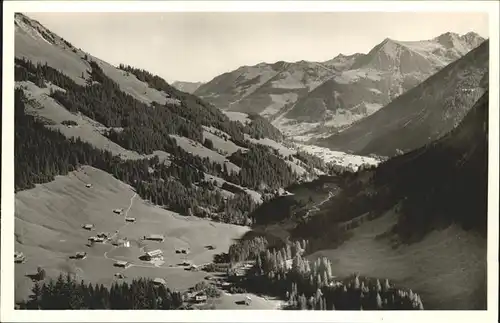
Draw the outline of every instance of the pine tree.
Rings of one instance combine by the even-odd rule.
[[[353,286],[356,290],[360,288],[360,285],[359,276],[356,274],[354,278],[354,286]]]
[[[286,247],[286,258],[287,260],[292,259],[292,253],[290,244],[287,244]]]
[[[38,282],[35,282],[31,290],[33,294],[30,296],[30,300],[28,302],[28,307],[31,309],[39,309],[40,307],[40,302],[43,295],[42,294],[42,288]]]
[[[37,277],[39,281],[42,280],[44,280],[46,276],[45,270],[42,268],[41,267],[37,267]]]
[[[377,292],[376,300],[377,308],[378,309],[382,309],[383,306],[381,297],[379,293]]]
[[[379,293],[383,290],[382,289],[379,279],[377,279],[376,282],[376,289],[375,289],[377,293]]]
[[[390,290],[390,286],[389,281],[388,279],[385,279],[384,286],[384,292],[386,292]]]

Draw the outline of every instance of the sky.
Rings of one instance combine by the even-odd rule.
[[[401,13],[379,12],[352,12],[348,13],[334,12],[289,12],[285,13],[271,12],[257,12],[199,13],[195,12],[143,13],[124,12],[120,13],[30,13],[25,13],[81,49],[114,65],[122,63],[145,69],[164,78],[169,82],[176,80],[206,82],[221,74],[245,65],[254,65],[262,62],[273,63],[281,60],[291,62],[303,60],[310,61],[326,61],[340,54],[348,55],[358,52],[365,53],[386,38],[404,41],[430,39],[449,31],[463,34],[472,31],[488,38],[488,16],[483,13],[461,12],[405,12]]]

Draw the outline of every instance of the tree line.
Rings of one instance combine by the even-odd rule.
[[[73,275],[68,274],[64,277],[61,273],[56,280],[52,279],[45,281],[37,281],[33,285],[29,299],[19,304],[21,309],[46,309],[50,310],[93,309],[102,310],[106,309],[119,310],[131,309],[135,310],[148,309],[162,309],[166,310],[179,308],[183,304],[182,296],[179,292],[173,291],[163,285],[155,285],[151,279],[142,278],[134,279],[131,283],[123,282],[114,282],[109,289],[101,284],[86,283],[82,280],[79,284]]]

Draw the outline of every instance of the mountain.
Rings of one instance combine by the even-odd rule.
[[[332,149],[347,151],[351,150],[361,154],[375,154],[389,156],[396,154],[396,150],[405,152],[415,149],[440,137],[455,127],[475,102],[487,89],[489,58],[489,41],[487,40],[463,57],[455,61],[421,83],[392,101],[386,106],[375,113],[336,133],[326,138],[318,140],[317,144],[326,146]]]
[[[327,131],[344,127],[373,113],[401,94],[415,86],[448,64],[464,55],[481,43],[485,39],[472,32],[461,36],[453,33],[446,33],[433,39],[422,41],[398,41],[387,38],[366,54],[340,55],[328,61],[322,62],[310,62],[302,61],[293,63],[279,62],[272,64],[263,63],[253,66],[244,66],[234,71],[220,75],[196,90],[195,94],[220,107],[232,111],[258,113],[265,116],[287,135],[295,136],[306,135],[311,132],[316,136]]]
[[[176,81],[172,83],[172,86],[176,88],[181,91],[188,93],[192,93],[196,91],[200,86],[204,84],[203,82],[190,82]]]
[[[254,66],[243,66],[234,71],[220,75],[196,90],[195,94],[209,101],[226,110],[249,113],[256,113],[269,117],[280,111],[285,105],[294,103],[298,98],[311,90],[333,75],[333,71],[328,67],[320,63],[302,61],[294,63],[280,61],[273,64],[261,63]]]

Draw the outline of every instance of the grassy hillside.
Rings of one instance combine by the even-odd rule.
[[[186,289],[204,278],[203,272],[190,272],[178,267],[185,257],[197,265],[212,262],[213,255],[227,250],[230,244],[249,229],[245,227],[208,221],[193,217],[189,217],[155,206],[136,195],[132,187],[101,170],[86,165],[65,176],[57,176],[54,181],[38,185],[32,189],[16,193],[15,222],[15,249],[24,253],[28,259],[25,264],[16,264],[16,300],[25,299],[29,294],[32,284],[30,278],[24,275],[36,273],[37,266],[44,268],[49,277],[56,277],[61,272],[76,273],[79,279],[108,286],[116,280],[112,275],[123,270],[113,266],[115,260],[131,261],[135,265],[122,272],[128,277],[124,280],[128,282],[137,277],[161,277],[166,279],[170,288],[180,290]],[[114,247],[110,244],[96,244],[91,248],[86,246],[88,237],[101,232],[114,232],[119,229],[118,238],[127,238],[131,243],[130,248]],[[165,256],[165,263],[157,267],[138,258],[146,250],[161,249]],[[142,241],[142,236],[150,234],[162,234],[167,238],[161,243]],[[127,216],[137,218],[135,223],[126,223],[123,216],[112,213],[117,207],[128,211]],[[80,261],[68,258],[79,251],[87,251],[88,258]],[[95,230],[90,232],[81,227],[87,223],[95,224]],[[174,251],[181,248],[189,248],[189,255],[178,254]],[[213,245],[215,250],[207,250],[206,245]],[[86,183],[92,183],[92,188],[85,187]]]

